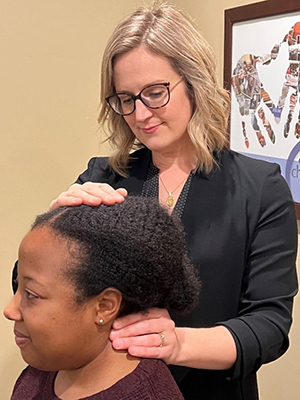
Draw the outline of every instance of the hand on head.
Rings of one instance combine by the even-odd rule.
[[[49,210],[53,210],[59,207],[66,206],[77,206],[83,204],[91,206],[97,206],[101,204],[111,205],[117,203],[122,203],[127,195],[127,190],[122,188],[116,189],[116,190],[109,185],[100,183],[87,182],[82,185],[78,184],[73,184],[68,190],[63,192],[55,199],[51,202]]]

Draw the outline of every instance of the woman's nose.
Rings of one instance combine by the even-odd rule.
[[[135,117],[136,121],[143,121],[152,116],[153,114],[153,110],[146,106],[140,99],[136,100],[135,109]]]
[[[19,291],[17,291],[10,302],[6,307],[3,313],[5,317],[6,318],[13,321],[18,321],[22,320],[22,316],[20,310],[21,296],[19,293]]]

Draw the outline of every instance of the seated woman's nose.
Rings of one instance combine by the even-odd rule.
[[[21,316],[20,309],[20,296],[18,292],[13,296],[13,297],[9,304],[6,306],[3,313],[6,319],[7,318],[9,320],[14,320],[12,321],[19,320],[20,320]]]

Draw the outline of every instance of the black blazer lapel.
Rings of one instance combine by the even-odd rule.
[[[143,184],[146,179],[149,164],[152,158],[151,153],[146,147],[132,154],[128,167],[129,176],[126,178],[121,178],[117,184],[116,188],[122,187],[127,189],[129,194],[139,194],[142,192]]]

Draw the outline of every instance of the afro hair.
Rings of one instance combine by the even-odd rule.
[[[54,234],[76,245],[74,252],[74,246],[68,246],[73,249],[69,253],[70,261],[64,273],[75,286],[76,300],[80,304],[86,300],[101,293],[106,287],[116,287],[122,294],[123,299],[120,316],[149,309],[153,307],[164,308],[177,312],[185,314],[192,310],[199,300],[200,282],[196,271],[187,255],[185,247],[185,238],[183,228],[178,218],[170,215],[156,200],[138,196],[130,196],[122,203],[109,206],[102,204],[96,207],[82,205],[74,207],[62,207],[38,216],[33,224],[32,229],[43,226],[49,227]]]

